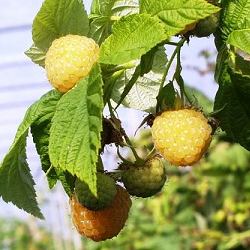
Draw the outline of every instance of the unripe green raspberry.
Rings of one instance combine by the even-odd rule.
[[[92,66],[96,63],[99,57],[99,47],[93,39],[84,36],[74,35],[67,35],[54,40],[46,55],[45,62],[45,67],[47,74],[48,79],[53,86],[61,92],[66,92],[75,86],[76,83],[82,78],[87,76],[91,70]]]
[[[152,132],[152,136],[156,149],[161,153],[163,157],[171,163],[178,166],[184,166],[191,165],[199,161],[202,156],[209,146],[211,141],[212,137],[211,138],[212,129],[208,122],[207,118],[200,112],[192,109],[180,109],[182,110],[166,111],[156,117],[153,124],[151,132]]]
[[[90,191],[87,184],[86,184],[78,179],[76,180],[75,187],[75,193],[78,201],[84,206],[89,209],[94,210],[99,210],[104,208],[110,205],[112,202],[116,194],[116,185],[114,180],[110,177],[106,175],[101,173],[97,173],[97,197],[94,196]]]
[[[121,169],[123,169],[122,176],[122,181],[127,190],[130,194],[135,196],[144,198],[152,196],[159,192],[162,188],[166,180],[166,173],[164,165],[162,161],[159,157],[155,157],[150,160],[143,166],[122,166]]]

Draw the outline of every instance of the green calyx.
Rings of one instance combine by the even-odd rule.
[[[114,180],[110,177],[102,173],[97,173],[97,196],[94,196],[90,191],[87,184],[78,179],[76,180],[75,185],[75,193],[78,200],[81,204],[89,209],[94,210],[99,210],[103,209],[111,204],[116,194],[116,185]]]
[[[121,166],[122,174],[122,181],[127,190],[130,194],[135,196],[144,198],[152,196],[159,192],[162,188],[165,183],[166,179],[166,172],[164,164],[162,160],[158,157],[154,157],[146,162],[143,166]]]

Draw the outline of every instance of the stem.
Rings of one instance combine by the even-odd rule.
[[[129,138],[125,132],[124,130],[124,136],[126,143],[131,147],[129,147],[133,153],[134,157],[135,157],[136,161],[141,162],[142,160],[138,155],[131,142]]]
[[[170,68],[173,62],[175,57],[180,49],[183,45],[186,40],[184,37],[183,39],[182,39],[178,42],[176,47],[168,63],[167,64],[165,71],[162,78],[158,94],[158,96],[163,87],[167,76]]]
[[[178,47],[177,52],[177,62],[175,74],[173,75],[173,79],[172,79],[173,81],[175,77],[176,78],[177,73],[178,75],[179,81],[177,81],[178,84],[180,88],[180,91],[182,103],[184,103],[184,96],[185,96],[187,100],[191,105],[191,102],[188,95],[187,94],[185,90],[184,83],[181,77],[182,66],[181,65],[181,47]]]
[[[155,147],[153,147],[153,148],[148,154],[146,157],[146,160],[145,161],[149,160],[155,153]]]
[[[171,41],[164,43],[168,45],[178,46],[178,43],[174,42],[169,42]]]
[[[52,164],[46,172],[45,175],[48,176],[48,175],[53,168]]]
[[[107,71],[109,73],[107,74],[112,74],[118,71],[123,70],[134,68],[136,66],[134,62],[130,62],[128,63],[123,64],[119,65],[118,65],[112,68]]]
[[[115,114],[114,113],[113,108],[111,104],[110,99],[107,101],[110,114],[110,115],[112,118],[116,118]]]

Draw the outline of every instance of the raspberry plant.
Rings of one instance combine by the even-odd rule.
[[[32,30],[33,44],[26,54],[35,63],[46,69],[48,79],[55,88],[44,95],[28,109],[23,121],[20,125],[13,143],[0,166],[0,195],[4,201],[9,202],[37,217],[44,218],[37,203],[33,180],[26,158],[26,138],[30,130],[41,161],[41,166],[47,177],[49,186],[53,188],[57,181],[61,182],[70,199],[92,212],[96,210],[101,214],[107,210],[116,212],[114,203],[121,193],[105,195],[105,185],[98,185],[98,175],[108,175],[114,183],[121,180],[125,170],[118,169],[110,174],[102,164],[101,156],[106,144],[114,143],[117,148],[117,154],[125,165],[142,166],[153,159],[157,150],[170,162],[177,165],[192,165],[200,159],[208,147],[213,133],[219,128],[223,130],[231,140],[250,150],[250,115],[249,111],[250,97],[249,45],[250,35],[250,0],[220,0],[216,1],[196,0],[121,0],[93,1],[89,15],[84,8],[84,3],[80,0],[45,0],[34,20]],[[205,115],[188,92],[181,74],[181,47],[195,36],[200,37],[214,33],[218,56],[216,62],[215,78],[219,85],[214,104],[214,112]],[[138,150],[134,147],[122,126],[123,122],[117,117],[116,112],[120,105],[140,110],[149,113],[148,117],[142,121],[142,125],[146,122],[152,129],[155,146],[144,158],[138,157]],[[135,161],[131,162],[121,157],[119,147],[128,147],[134,153]],[[126,221],[129,205],[127,211],[120,216],[119,230],[112,234],[93,238],[102,240],[117,235]],[[176,114],[183,111],[186,115],[177,119],[174,115],[165,121],[164,114]],[[72,205],[73,221],[77,228],[81,215],[77,216]],[[167,55],[165,51],[166,46],[174,47],[173,54]],[[173,145],[177,145],[176,151],[170,158],[168,153]],[[107,106],[111,117],[103,118],[103,111]],[[187,148],[196,150],[194,155],[181,151]],[[94,199],[87,203],[90,208],[84,207],[85,197]],[[82,193],[86,196],[76,200],[77,195]],[[108,213],[108,220],[112,221],[112,214]],[[79,182],[84,190],[79,190]],[[99,228],[92,228],[96,233]],[[167,143],[170,138],[173,142]]]

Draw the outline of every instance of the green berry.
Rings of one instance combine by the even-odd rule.
[[[130,194],[135,196],[144,198],[152,196],[159,192],[162,188],[166,180],[166,174],[165,167],[162,161],[159,157],[154,157],[148,161],[142,166],[122,166],[121,169],[123,170],[122,175],[122,181],[127,190]]]
[[[90,191],[87,184],[82,181],[78,179],[76,180],[75,187],[75,192],[78,202],[89,209],[94,210],[99,210],[104,208],[110,205],[112,202],[116,194],[116,185],[114,180],[110,177],[102,173],[97,173],[97,196],[94,196]]]

